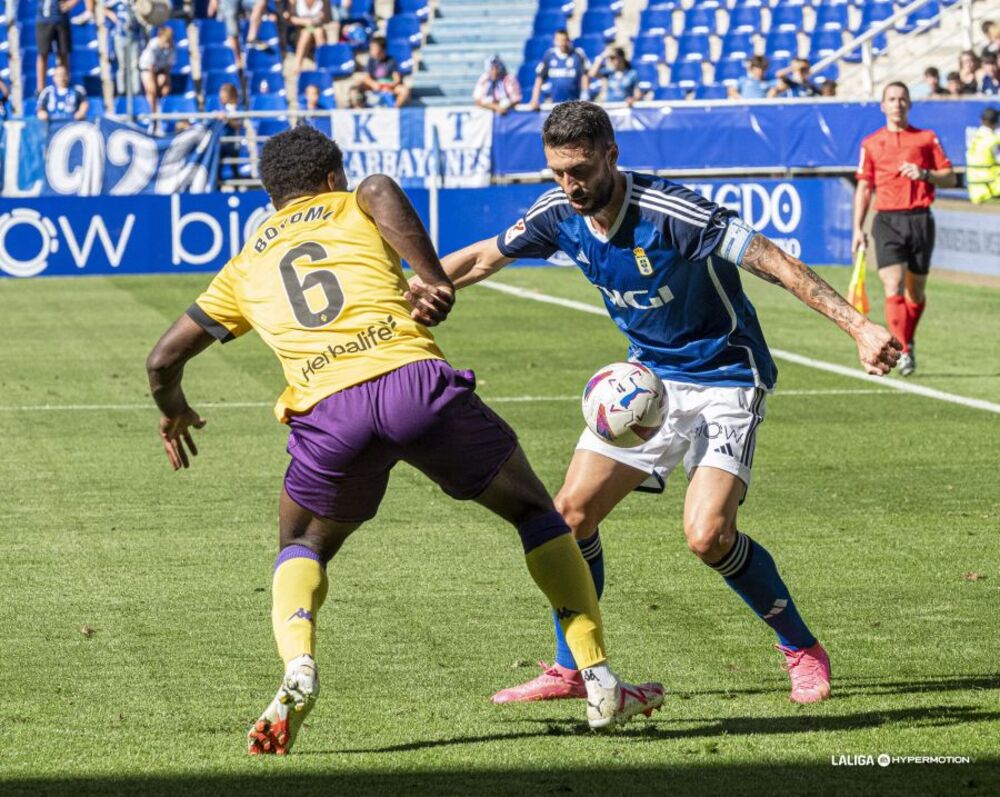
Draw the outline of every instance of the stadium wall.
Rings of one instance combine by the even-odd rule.
[[[219,269],[271,213],[265,192],[228,193],[85,197],[37,197],[0,200],[0,276],[20,277],[205,272]],[[691,188],[737,212],[792,253],[813,264],[845,263],[849,262],[851,183],[838,177],[786,180],[685,180]],[[439,250],[447,252],[496,233],[520,217],[548,185],[517,185],[447,189],[438,192]],[[424,221],[429,224],[430,191],[418,187],[407,192]]]

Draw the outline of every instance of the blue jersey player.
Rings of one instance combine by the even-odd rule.
[[[459,288],[482,280],[517,258],[547,258],[561,249],[599,290],[612,319],[629,340],[629,358],[643,363],[663,379],[668,398],[668,418],[660,434],[637,448],[614,448],[585,429],[556,500],[591,568],[599,596],[603,587],[604,571],[598,525],[633,489],[656,482],[662,490],[665,478],[682,462],[689,479],[684,506],[684,530],[690,550],[721,577],[776,634],[791,678],[791,700],[804,704],[830,696],[829,656],[803,621],[769,551],[737,527],[737,511],[750,482],[757,430],[764,417],[767,393],[774,387],[777,374],[754,309],[741,287],[739,268],[780,285],[853,336],[864,368],[871,374],[887,374],[899,358],[900,344],[883,328],[868,321],[812,271],[740,220],[735,214],[670,181],[617,168],[618,151],[608,114],[592,103],[572,102],[556,106],[543,127],[544,152],[559,187],[544,193],[521,219],[502,233],[447,256],[442,265]],[[575,663],[560,636],[555,665],[528,682],[494,695],[494,703],[585,696],[586,692]]]

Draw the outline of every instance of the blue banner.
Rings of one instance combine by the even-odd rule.
[[[122,196],[144,194],[204,193],[215,191],[220,150],[219,139],[225,125],[218,120],[206,125],[195,125],[174,135],[162,137],[151,136],[140,128],[103,119],[96,121],[65,121],[48,123],[35,119],[6,122],[3,127],[3,197],[39,196]]]
[[[745,169],[833,168],[852,169],[858,164],[861,140],[886,123],[877,103],[844,103],[812,102],[743,104],[732,102],[708,105],[678,105],[608,110],[616,131],[622,167],[644,170]],[[534,173],[546,167],[540,137],[545,114],[516,111],[497,118],[494,124],[493,172],[497,175]],[[909,118],[914,127],[934,129],[955,166],[964,166],[967,130],[978,128],[980,114],[991,102],[943,100],[915,102]]]
[[[199,272],[219,270],[236,253],[270,214],[267,195],[261,191],[235,194],[175,194],[168,196],[0,199],[0,276],[22,277]],[[852,190],[849,181],[833,177],[791,180],[702,180],[685,182],[690,188],[733,210],[793,254],[812,264],[848,263],[849,259]],[[499,233],[515,222],[550,184],[444,189],[439,194],[439,252],[446,253]],[[411,188],[408,193],[419,215],[429,224],[429,191]]]

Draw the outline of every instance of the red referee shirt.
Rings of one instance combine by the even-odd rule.
[[[860,159],[856,177],[867,181],[876,193],[875,206],[877,211],[896,211],[930,207],[935,197],[935,186],[927,181],[910,179],[901,175],[898,170],[904,162],[912,162],[922,169],[935,170],[951,168],[951,164],[934,132],[909,126],[902,132],[891,132],[884,127],[862,140]]]

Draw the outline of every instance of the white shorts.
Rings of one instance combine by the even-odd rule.
[[[688,477],[697,466],[711,466],[734,474],[749,487],[757,430],[764,417],[767,393],[762,388],[717,387],[663,380],[667,395],[667,418],[661,430],[652,438],[640,446],[629,448],[614,447],[585,427],[576,449],[592,451],[657,477],[662,484],[682,460]]]

